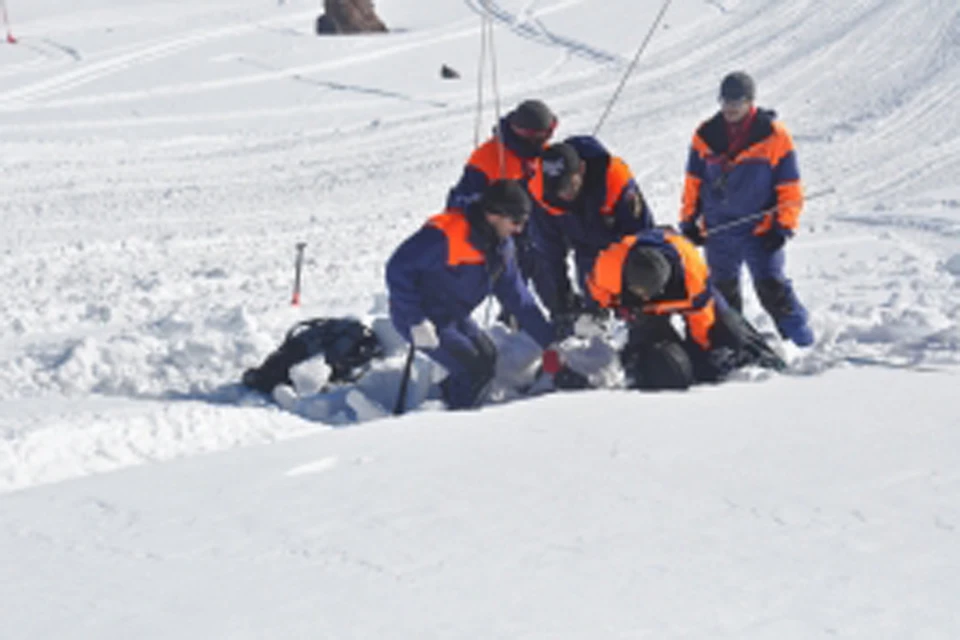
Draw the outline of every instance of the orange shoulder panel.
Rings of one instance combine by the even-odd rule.
[[[612,215],[615,207],[621,195],[633,176],[629,167],[621,158],[611,156],[611,158],[606,177],[606,196],[605,201],[600,211],[600,215]]]
[[[611,307],[616,305],[622,291],[622,272],[624,262],[630,249],[636,242],[636,236],[628,236],[600,252],[595,262],[594,267],[587,279],[587,284],[590,294],[601,307]]]
[[[706,263],[695,245],[682,235],[674,233],[664,233],[664,239],[671,244],[680,256],[685,274],[685,282],[688,296],[691,300],[702,293],[706,287],[709,273]]]
[[[495,137],[488,140],[476,149],[471,155],[467,164],[477,169],[486,175],[489,182],[502,178],[506,179],[521,180],[525,178],[523,162],[511,151],[500,143],[499,139]],[[501,162],[503,166],[501,171]]]
[[[444,233],[448,242],[448,266],[455,266],[465,264],[484,264],[485,260],[483,253],[474,247],[469,241],[470,227],[465,215],[459,212],[452,212],[448,211],[434,216],[428,220],[427,225],[435,227]]]
[[[692,140],[691,145],[692,149],[696,151],[699,156],[703,159],[705,159],[713,153],[709,146],[699,134],[695,133]]]
[[[747,159],[761,159],[767,161],[772,166],[776,166],[788,153],[794,149],[792,138],[786,128],[778,122],[772,123],[773,133],[762,141],[749,147],[739,154],[736,159],[737,163]]]

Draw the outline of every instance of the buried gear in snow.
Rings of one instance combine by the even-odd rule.
[[[293,366],[308,359],[322,354],[326,363],[331,369],[329,381],[334,383],[355,381],[364,373],[370,361],[383,355],[383,348],[375,334],[366,326],[357,320],[348,318],[316,318],[298,323],[289,330],[282,344],[258,367],[249,369],[243,373],[242,381],[245,386],[269,394],[279,384],[291,384],[289,373]]]

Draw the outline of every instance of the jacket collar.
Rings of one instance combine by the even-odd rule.
[[[700,126],[696,132],[699,136],[715,154],[720,155],[728,152],[730,142],[728,138],[727,125],[722,113],[718,111],[715,115]],[[747,148],[769,137],[773,132],[773,122],[776,118],[776,111],[758,108],[752,123],[743,148]]]

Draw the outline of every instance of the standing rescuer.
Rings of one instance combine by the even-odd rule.
[[[760,303],[773,319],[781,335],[799,346],[810,346],[814,340],[807,313],[785,273],[785,244],[796,232],[803,203],[803,196],[797,159],[792,139],[786,127],[776,119],[776,112],[755,107],[755,82],[746,72],[738,71],[725,76],[720,87],[720,110],[696,129],[689,153],[680,216],[680,230],[694,243],[705,246],[707,261],[716,286],[732,307],[738,311],[742,310],[740,275],[743,263],[748,266]]]

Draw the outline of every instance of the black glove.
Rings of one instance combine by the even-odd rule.
[[[679,227],[682,234],[696,246],[702,246],[705,242],[705,237],[702,232],[699,224],[695,221],[687,221],[681,223]]]
[[[782,228],[778,225],[774,225],[770,230],[761,236],[763,243],[765,249],[772,253],[782,248],[786,241],[794,234],[791,230]]]
[[[586,376],[575,371],[566,366],[562,366],[554,375],[554,384],[556,389],[563,390],[573,390],[586,389],[590,387],[589,379]]]

